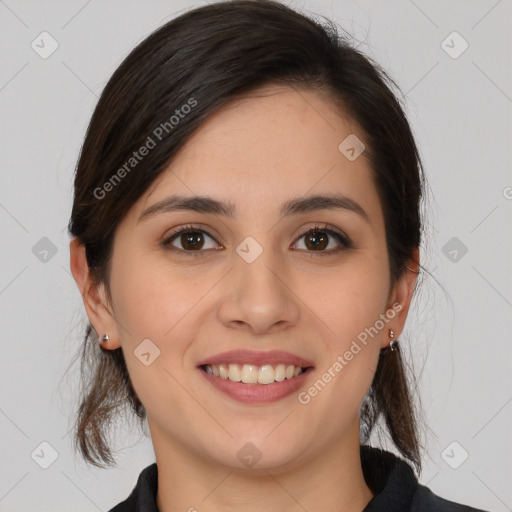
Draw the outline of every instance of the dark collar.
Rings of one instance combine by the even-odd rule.
[[[390,452],[378,448],[362,445],[360,449],[362,470],[365,479],[374,496],[362,512],[375,512],[392,510],[395,512],[410,511],[414,494],[418,487],[418,482],[411,467],[404,461],[400,459]]]
[[[457,512],[471,511],[480,512],[475,509],[453,503],[436,496],[427,488],[419,484],[410,465],[390,452],[378,448],[362,445],[360,449],[362,469],[364,477],[374,496],[362,512],[407,512],[425,510],[429,510]],[[141,472],[136,485],[129,497],[108,512],[158,512],[156,501],[158,485],[158,473],[157,464],[153,463]]]

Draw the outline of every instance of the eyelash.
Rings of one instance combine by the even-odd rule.
[[[334,249],[327,251],[305,251],[322,256],[333,255],[352,247],[352,242],[347,236],[332,229],[328,229],[326,223],[323,227],[315,223],[315,226],[301,233],[297,239],[298,240],[307,235],[320,232],[333,236],[336,240],[345,247]],[[204,256],[205,250],[189,251],[172,247],[171,244],[179,235],[186,233],[201,233],[205,234],[214,240],[214,238],[206,231],[196,227],[193,225],[186,225],[171,234],[162,242],[162,246],[168,250],[181,252],[187,256],[198,257]]]

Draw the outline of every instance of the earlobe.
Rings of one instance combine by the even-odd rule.
[[[391,293],[388,308],[395,310],[396,314],[391,324],[395,337],[398,338],[402,332],[405,324],[413,294],[416,285],[419,267],[419,251],[416,247],[412,253],[412,257],[406,263],[406,269],[394,286]]]
[[[108,343],[102,343],[103,347],[111,349],[117,348],[120,346],[116,323],[113,318],[107,307],[107,302],[105,293],[104,284],[97,282],[93,275],[87,262],[85,248],[74,236],[70,242],[70,268],[73,276],[82,296],[87,315],[91,324],[101,340],[102,336],[108,333],[109,339]]]

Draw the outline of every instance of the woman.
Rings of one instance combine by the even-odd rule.
[[[392,82],[382,70],[337,35],[334,25],[322,26],[275,1],[241,1],[215,3],[189,12],[164,25],[135,48],[111,77],[94,112],[77,166],[74,202],[69,226],[72,273],[80,289],[90,323],[84,340],[83,365],[91,361],[93,370],[78,413],[75,440],[85,460],[98,466],[114,462],[104,434],[118,407],[128,402],[141,421],[147,420],[157,462],[143,470],[131,495],[111,511],[245,510],[466,511],[477,510],[442,499],[417,482],[421,460],[415,409],[403,368],[399,340],[417,282],[421,234],[420,203],[424,181],[419,154],[404,112],[389,87]],[[401,457],[365,444],[381,416]]]

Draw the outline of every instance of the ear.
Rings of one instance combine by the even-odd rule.
[[[397,340],[403,331],[417,279],[419,268],[419,249],[416,247],[413,251],[410,259],[406,261],[406,269],[403,274],[391,289],[387,306],[387,310],[394,310],[396,314],[388,325],[388,329],[392,330],[394,334],[393,339]],[[389,337],[384,337],[382,347],[388,346],[390,341]]]
[[[89,321],[100,338],[107,333],[110,341],[101,343],[102,347],[106,349],[115,349],[121,346],[118,332],[118,328],[107,299],[104,283],[97,283],[93,276],[86,259],[85,248],[74,236],[70,242],[70,269],[81,294]]]

